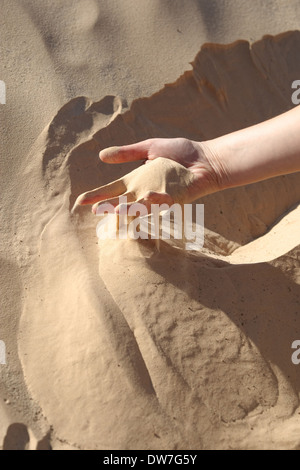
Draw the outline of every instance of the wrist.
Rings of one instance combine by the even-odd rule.
[[[256,150],[251,147],[251,142],[255,141],[255,135],[249,137],[246,129],[246,133],[244,130],[235,132],[204,142],[207,157],[217,176],[220,190],[236,187],[252,183],[261,180],[263,172],[261,166],[252,156],[257,154]]]
[[[199,145],[199,157],[202,164],[205,168],[208,181],[211,190],[209,192],[214,192],[223,190],[232,187],[233,184],[228,166],[224,157],[227,152],[226,144],[223,137],[196,143]]]

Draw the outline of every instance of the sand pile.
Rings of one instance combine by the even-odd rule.
[[[125,240],[98,241],[96,234],[97,220],[85,206],[71,217],[70,211],[77,195],[120,177],[140,164],[108,165],[99,161],[98,152],[105,147],[130,143],[147,138],[184,136],[195,140],[206,139],[270,118],[292,107],[290,83],[300,74],[297,56],[300,45],[300,34],[296,32],[263,39],[251,46],[243,40],[228,46],[205,45],[196,57],[192,71],[186,72],[175,82],[150,97],[136,100],[126,112],[119,97],[107,96],[95,103],[84,97],[74,99],[63,106],[37,140],[22,166],[23,172],[13,218],[15,230],[22,242],[18,248],[20,266],[26,272],[18,337],[18,350],[28,394],[38,407],[45,435],[51,426],[53,441],[67,447],[110,449],[277,448],[298,446],[300,374],[291,361],[291,343],[300,337],[298,317],[300,292],[299,227],[300,174],[291,175],[205,197],[198,201],[205,204],[206,235],[204,251],[191,253],[162,243],[160,253],[150,243]],[[24,193],[31,211],[23,212]]]
[[[196,202],[205,204],[205,246],[201,252],[185,252],[180,245],[161,243],[159,253],[151,243],[128,241],[99,241],[96,235],[97,218],[83,207],[71,215],[71,209],[78,194],[110,182],[137,168],[140,163],[110,166],[99,161],[98,151],[109,146],[127,144],[151,137],[185,137],[197,140],[211,138],[267,119],[291,108],[292,81],[300,79],[300,33],[296,31],[258,40],[266,33],[274,34],[298,28],[299,1],[210,1],[82,0],[61,1],[2,0],[0,24],[0,80],[6,82],[6,105],[0,105],[1,174],[1,283],[0,338],[6,345],[6,365],[0,364],[0,449],[90,449],[122,449],[299,448],[299,368],[291,362],[293,340],[300,339],[298,315],[300,272],[299,250],[300,174],[295,174],[204,197]],[[238,41],[226,47],[210,43],[229,43],[239,38],[259,42]],[[170,181],[161,174],[158,183],[166,188]],[[151,181],[146,176],[140,191]]]

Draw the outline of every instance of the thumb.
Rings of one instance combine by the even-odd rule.
[[[102,161],[106,163],[120,163],[139,160],[147,159],[149,151],[151,144],[151,139],[143,141],[133,144],[117,147],[110,147],[105,149],[100,152],[99,156]]]

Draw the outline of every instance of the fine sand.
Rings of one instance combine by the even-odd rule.
[[[5,341],[7,365],[0,365],[0,445],[4,449],[244,449],[299,449],[300,369],[291,362],[293,340],[300,339],[300,173],[210,195],[197,201],[205,206],[205,243],[202,251],[187,251],[178,243],[155,243],[126,240],[97,240],[96,231],[97,219],[86,206],[70,212],[79,194],[120,178],[136,168],[135,177],[126,181],[127,189],[142,195],[144,190],[170,190],[182,202],[173,180],[188,181],[182,167],[159,161],[138,168],[140,164],[107,165],[98,159],[99,150],[112,146],[126,144],[152,137],[186,137],[195,140],[208,139],[267,119],[291,108],[291,83],[300,77],[300,32],[296,31],[300,6],[297,1],[247,2],[223,1],[95,1],[45,2],[41,9],[31,0],[11,2],[3,1],[1,21],[1,76],[7,86],[7,104],[0,107],[1,149],[1,287],[0,340]]]

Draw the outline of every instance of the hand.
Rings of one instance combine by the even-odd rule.
[[[202,143],[196,142],[181,138],[171,139],[161,139],[157,138],[144,141],[135,144],[119,147],[111,147],[100,152],[100,159],[107,163],[119,163],[138,160],[143,160],[147,163],[121,178],[111,183],[80,195],[77,199],[74,207],[81,205],[93,204],[92,210],[95,214],[100,204],[107,203],[113,204],[117,213],[119,208],[119,196],[126,196],[129,208],[132,203],[137,202],[144,204],[148,208],[153,204],[159,204],[188,203],[200,197],[220,189],[217,174],[212,163],[209,149]]]

